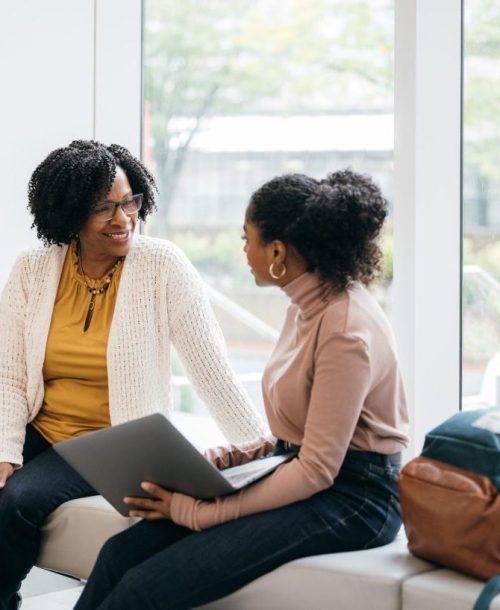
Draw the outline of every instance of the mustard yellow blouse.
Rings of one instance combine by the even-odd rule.
[[[122,268],[119,264],[106,291],[95,298],[95,306],[88,330],[84,333],[84,324],[88,312],[91,296],[87,290],[83,276],[78,271],[78,263],[75,244],[70,244],[62,271],[56,298],[47,342],[43,372],[45,392],[43,406],[32,424],[50,444],[110,426],[106,351],[109,332],[111,325]],[[86,277],[87,283],[93,287],[101,287],[106,277],[95,280]]]

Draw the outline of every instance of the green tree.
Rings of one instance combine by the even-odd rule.
[[[178,185],[179,178],[193,139],[207,117],[219,115],[264,114],[272,115],[327,114],[360,110],[388,111],[392,102],[393,59],[392,52],[392,20],[388,16],[394,0],[241,0],[146,0],[145,74],[145,96],[150,134],[146,133],[146,160],[152,156],[161,194],[160,222],[166,231],[169,205]]]
[[[474,206],[479,225],[490,226],[490,208],[492,200],[493,185],[500,183],[500,74],[499,70],[500,58],[500,3],[496,0],[467,1],[465,5],[464,120],[464,167],[467,178],[465,194],[470,205]]]

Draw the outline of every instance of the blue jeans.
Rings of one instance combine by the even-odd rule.
[[[0,610],[8,610],[17,606],[16,595],[20,588],[22,581],[33,566],[39,551],[41,535],[40,529],[49,514],[61,504],[68,500],[97,494],[95,490],[91,487],[52,449],[50,444],[30,425],[28,424],[23,452],[24,466],[13,474],[0,492]]]
[[[192,608],[226,596],[262,575],[289,561],[306,556],[371,548],[383,545],[393,540],[401,526],[397,481],[399,467],[390,464],[386,456],[370,452],[354,452],[350,451],[333,486],[305,500],[281,508],[251,515],[197,533],[168,521],[143,521],[112,538],[105,544],[75,610],[100,610],[175,609]]]

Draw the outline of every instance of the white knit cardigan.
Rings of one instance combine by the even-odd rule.
[[[175,346],[191,380],[225,435],[232,442],[250,441],[265,432],[264,424],[229,366],[223,337],[207,298],[201,278],[182,252],[172,242],[136,235],[131,249],[124,262],[107,348],[107,360],[110,416],[113,425],[156,412],[171,413],[171,393],[170,346]],[[44,396],[43,367],[46,345],[54,304],[67,247],[52,246],[37,248],[21,255],[16,262],[0,299],[0,460],[21,465],[26,424],[35,418],[42,405]]]

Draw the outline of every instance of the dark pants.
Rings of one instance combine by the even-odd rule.
[[[304,556],[371,548],[383,545],[393,540],[401,525],[397,483],[398,467],[390,464],[386,456],[369,452],[350,452],[333,486],[307,499],[281,508],[241,518],[197,533],[167,521],[143,521],[112,538],[105,544],[75,610],[101,610],[174,609],[191,608],[223,597],[287,562]]]
[[[61,504],[69,500],[96,494],[95,490],[86,483],[51,447],[32,426],[28,424],[23,452],[24,466],[13,474],[0,492],[0,610],[16,608],[16,593],[20,590],[21,583],[34,564],[40,547],[40,529],[49,514]]]

